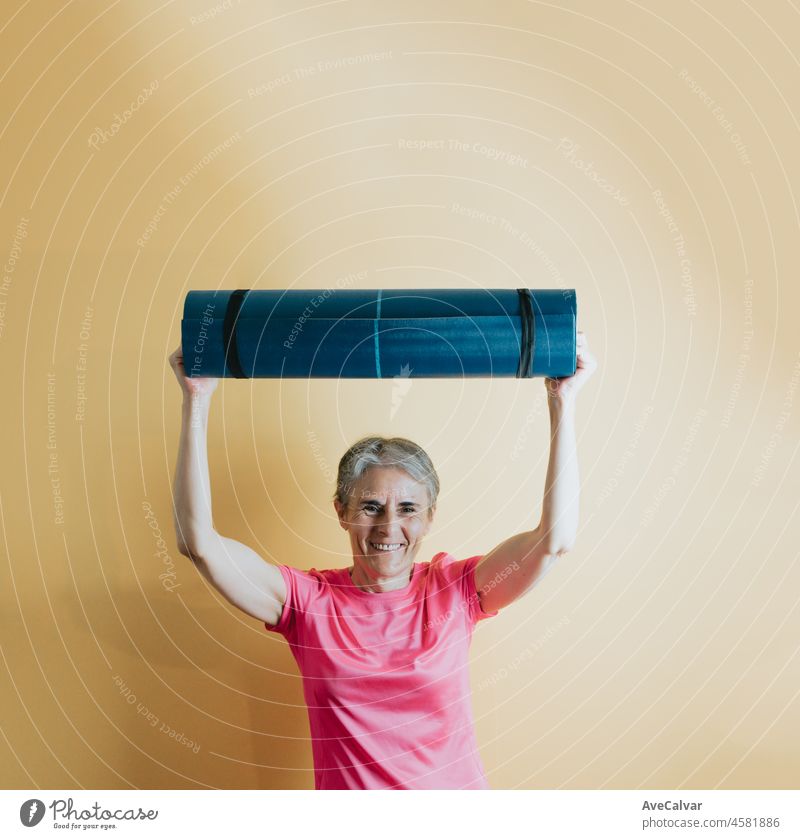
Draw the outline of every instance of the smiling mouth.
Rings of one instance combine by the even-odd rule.
[[[405,543],[379,543],[369,542],[368,544],[377,551],[386,553],[395,551],[405,546]]]

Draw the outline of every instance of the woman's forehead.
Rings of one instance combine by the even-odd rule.
[[[364,473],[354,488],[354,496],[361,499],[369,498],[383,502],[392,500],[398,503],[405,500],[414,500],[424,496],[426,490],[424,486],[406,473],[400,470],[392,468],[373,468]]]

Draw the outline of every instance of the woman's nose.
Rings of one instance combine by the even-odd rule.
[[[399,521],[399,516],[391,511],[386,511],[376,518],[375,525],[378,530],[382,533],[387,532],[393,529],[397,521]]]

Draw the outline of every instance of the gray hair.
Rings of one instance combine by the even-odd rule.
[[[352,445],[339,461],[337,487],[333,499],[347,505],[352,487],[359,480],[366,470],[372,467],[391,467],[401,469],[414,479],[427,487],[429,499],[429,516],[432,516],[439,491],[439,479],[429,455],[413,441],[400,437],[387,438],[379,436],[369,436],[361,439]]]

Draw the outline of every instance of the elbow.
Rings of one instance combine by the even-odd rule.
[[[178,541],[178,549],[179,553],[196,563],[200,560],[201,554],[196,544],[191,542]]]
[[[178,552],[182,555],[193,559],[196,555],[196,541],[192,536],[192,530],[186,523],[182,523],[177,517],[174,521],[174,527],[176,538]]]
[[[184,533],[178,524],[176,524],[175,528],[177,544],[177,550],[181,555],[189,557],[191,554],[190,548],[186,540]]]
[[[552,556],[561,556],[573,550],[574,546],[574,540],[570,541],[562,541],[552,544],[547,553]]]
[[[577,534],[572,532],[571,528],[564,528],[560,529],[556,527],[546,528],[541,524],[533,531],[535,540],[545,546],[545,553],[552,556],[560,556],[573,550],[577,536]]]
[[[196,548],[188,533],[188,529],[182,528],[178,522],[175,522],[175,529],[177,544],[177,550],[182,555],[194,559],[196,556]]]
[[[204,531],[199,531],[188,527],[182,528],[176,525],[177,548],[180,554],[187,557],[196,563],[202,559],[202,557],[208,553],[209,534]]]
[[[177,547],[178,552],[182,555],[191,559],[194,559],[196,555],[184,542],[179,541]]]

